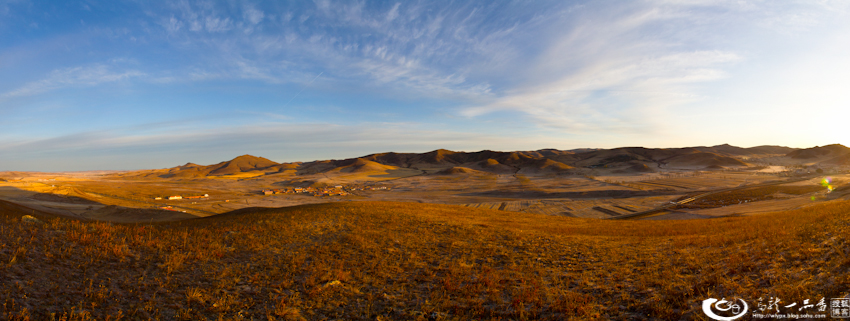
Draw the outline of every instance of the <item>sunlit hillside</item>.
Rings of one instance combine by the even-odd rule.
[[[760,297],[778,297],[788,302],[844,296],[850,283],[850,248],[845,237],[850,231],[850,201],[837,201],[786,212],[752,216],[683,221],[617,221],[571,218],[417,203],[348,202],[275,209],[245,209],[214,217],[159,224],[114,224],[38,216],[41,223],[21,218],[27,212],[10,206],[0,209],[0,284],[0,320],[112,320],[121,319],[202,320],[289,320],[360,319],[367,320],[588,319],[649,319],[653,320],[706,319],[699,306],[704,298],[739,297],[754,303]]]

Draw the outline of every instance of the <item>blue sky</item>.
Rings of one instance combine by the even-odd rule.
[[[379,2],[289,1],[259,2],[237,1],[48,1],[0,0],[0,170],[38,170],[42,171],[163,168],[190,162],[211,164],[248,153],[281,162],[348,158],[379,152],[423,152],[441,148],[463,151],[632,146],[671,147],[729,144],[746,147],[768,144],[801,147],[840,143],[850,146],[850,89],[850,3],[843,1],[429,1]]]

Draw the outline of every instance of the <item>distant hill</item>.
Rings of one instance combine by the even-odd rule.
[[[850,153],[850,148],[844,146],[839,144],[833,144],[829,145],[823,146],[818,146],[811,148],[796,150],[788,153],[786,156],[795,159],[811,159],[825,157],[838,157],[848,153]]]
[[[582,159],[576,162],[576,166],[596,168],[620,168],[620,171],[634,171],[639,170],[643,173],[647,171],[642,164],[649,168],[663,165],[670,167],[686,167],[718,165],[739,166],[746,166],[748,165],[732,157],[702,150],[716,150],[718,149],[705,147],[689,148],[653,149],[638,147],[626,147],[607,150],[602,150],[578,154]],[[726,148],[727,153],[731,150]]]
[[[644,163],[636,162],[630,162],[627,167],[617,169],[613,171],[613,173],[622,174],[647,173],[657,172],[656,170]]]
[[[484,172],[464,167],[452,167],[447,169],[440,171],[435,174],[440,175],[452,175],[473,174],[485,174]]]
[[[244,155],[237,157],[230,161],[220,163],[212,166],[218,166],[210,172],[210,175],[229,175],[244,172],[267,168],[279,164],[277,163],[262,157],[258,157],[250,155]]]
[[[744,167],[749,165],[737,159],[708,152],[700,152],[698,153],[693,153],[671,157],[666,160],[668,166],[675,167],[700,167],[717,168],[718,166],[727,167]]]
[[[824,161],[820,163],[824,165],[845,166],[850,166],[850,153],[845,153],[843,155],[829,159],[825,161]]]
[[[376,171],[383,171],[397,169],[397,166],[386,165],[364,159],[360,158],[348,161],[350,160],[343,161],[350,164],[339,166],[334,169],[341,172],[352,173],[356,173]]]
[[[798,149],[794,148],[780,146],[767,145],[763,146],[759,146],[746,149],[755,154],[786,154]]]
[[[229,161],[221,162],[217,164],[209,165],[205,166],[192,163],[188,163],[184,165],[162,170],[149,171],[145,176],[157,176],[165,178],[199,178],[209,176],[221,176],[266,169],[273,171],[279,171],[283,165],[262,157],[258,157],[250,155],[241,155]]]
[[[788,147],[768,145],[745,148],[738,147],[726,144],[708,147],[697,147],[693,148],[700,151],[712,153],[725,156],[749,156],[780,155],[784,155],[797,149]]]
[[[675,148],[624,147],[611,149],[592,149],[588,148],[569,150],[547,149],[506,152],[487,150],[472,152],[464,152],[439,149],[423,153],[398,153],[392,152],[372,154],[356,158],[292,163],[277,163],[265,158],[249,155],[243,155],[228,161],[206,166],[191,163],[166,169],[141,171],[121,175],[170,178],[198,178],[254,172],[260,175],[281,173],[288,171],[301,175],[308,175],[324,173],[354,173],[408,169],[419,170],[426,174],[452,175],[474,173],[509,174],[579,174],[591,169],[627,174],[632,173],[651,173],[661,168],[704,169],[720,169],[750,166],[747,159],[765,157],[795,162],[816,163],[826,165],[850,165],[850,148],[837,144],[805,149],[768,145],[745,148],[724,144],[724,145]]]
[[[496,160],[491,158],[476,163],[477,167],[483,171],[494,173],[513,173],[517,171],[517,169],[511,166],[503,164]]]

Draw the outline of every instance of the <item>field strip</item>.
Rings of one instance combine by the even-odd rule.
[[[598,206],[596,206],[591,209],[613,216],[621,216],[622,214],[615,211]]]
[[[678,188],[683,189],[692,189],[687,187],[670,184],[666,182],[650,181],[652,182],[643,182],[646,184],[652,184],[661,186]]]
[[[810,178],[802,178],[794,180],[780,181],[741,186],[717,190],[703,193],[678,202],[672,202],[657,208],[645,211],[613,217],[610,219],[623,219],[640,218],[663,211],[666,211],[670,208],[683,204],[694,201],[700,198],[714,194],[719,193],[744,189],[759,187],[788,184],[809,179]]]
[[[613,206],[627,211],[631,212],[633,213],[638,211],[621,205],[613,205]]]
[[[210,215],[218,215],[219,213],[188,207],[175,205],[171,205],[163,203],[150,202],[132,199],[122,197],[115,195],[110,195],[93,192],[83,191],[74,188],[74,191],[82,195],[86,195],[86,194],[94,196],[116,199],[126,201],[139,203],[153,205],[157,207],[170,206],[173,208],[178,208]]]

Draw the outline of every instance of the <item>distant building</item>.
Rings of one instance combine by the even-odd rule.
[[[178,200],[182,199],[182,196],[177,195],[175,196],[169,196],[168,199],[171,200]]]

